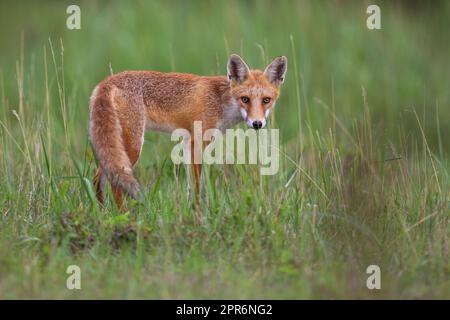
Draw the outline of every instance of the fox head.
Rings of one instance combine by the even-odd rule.
[[[236,100],[243,118],[250,127],[256,129],[263,128],[266,124],[271,109],[273,108],[278,97],[281,85],[284,81],[287,68],[287,57],[281,56],[276,58],[266,67],[264,71],[250,69],[240,56],[232,54],[229,59],[227,67],[228,78],[230,82],[231,93],[232,97]]]

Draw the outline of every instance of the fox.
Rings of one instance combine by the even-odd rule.
[[[279,96],[281,86],[284,82],[287,69],[287,58],[283,56],[276,57],[264,70],[251,70],[239,55],[232,53],[227,61],[227,76],[203,76],[185,73],[150,71],[123,71],[108,77],[96,85],[91,95],[89,105],[89,137],[98,165],[93,180],[96,197],[99,203],[103,205],[106,181],[109,181],[116,206],[123,211],[124,194],[139,201],[142,195],[140,184],[132,172],[140,157],[144,141],[144,132],[151,131],[170,133],[177,129],[184,129],[191,133],[192,138],[194,121],[201,121],[204,130],[217,129],[224,131],[243,121],[251,128],[258,130],[265,127],[269,115]],[[195,195],[198,202],[202,165],[191,161],[191,169],[187,170],[193,172],[195,183]],[[195,140],[190,140],[191,155],[194,155]]]

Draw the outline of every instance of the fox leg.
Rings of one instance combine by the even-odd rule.
[[[200,162],[202,161],[201,156],[201,151],[203,150],[196,150],[195,145],[194,139],[192,139],[191,142],[191,168],[194,176],[195,188],[195,201],[197,205],[200,205],[200,200],[199,196],[200,190],[200,181],[202,168],[202,164],[200,163],[195,163],[194,158],[195,160],[195,152],[199,153]],[[201,148],[203,148],[203,144],[200,144]],[[189,192],[190,190],[190,185],[189,187]]]
[[[193,164],[194,177],[195,181],[195,196],[196,204],[199,205],[200,205],[200,200],[199,196],[200,190],[200,180],[202,168],[202,165],[200,164]]]
[[[118,115],[121,128],[121,132],[123,147],[131,165],[132,169],[137,162],[140,156],[144,140],[145,122],[145,114],[143,105],[139,101],[133,100],[129,101],[125,101],[120,95],[116,95],[114,105]],[[112,183],[112,190],[115,202],[120,211],[125,211],[123,204],[123,190],[119,185]]]
[[[106,176],[105,176],[101,167],[99,166],[93,178],[93,182],[96,194],[96,197],[98,201],[102,206],[104,202],[104,188],[106,180]]]
[[[143,144],[144,138],[144,127],[140,128],[142,129],[134,128],[135,132],[131,132],[123,129],[123,137],[125,150],[129,158],[129,160],[133,168],[139,159]],[[117,206],[120,211],[124,211],[123,202],[123,190],[119,186],[112,184],[112,190],[115,202]]]
[[[125,149],[130,159],[130,162],[133,167],[137,162],[139,158],[142,147],[142,142],[139,142],[139,146],[137,148],[137,143],[134,144],[129,147],[125,146]],[[117,206],[120,211],[124,211],[123,204],[123,190],[117,185],[112,184],[111,186],[115,202]],[[142,140],[143,138],[143,131],[142,133]]]
[[[189,206],[190,204],[191,190],[190,171],[190,167],[187,163],[185,166],[186,176],[186,196],[188,204]]]
[[[115,203],[119,211],[125,211],[123,208],[123,192],[121,188],[119,186],[115,185],[111,185],[112,190]]]

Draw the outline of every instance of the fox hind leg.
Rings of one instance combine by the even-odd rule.
[[[119,210],[124,211],[123,202],[123,190],[117,185],[112,185],[112,190],[114,198],[114,199]],[[133,167],[137,162],[139,158],[142,146],[142,144],[140,144],[138,149],[136,148],[125,148],[129,157],[130,157],[130,163],[131,163]]]
[[[123,205],[123,191],[120,187],[120,186],[112,184],[111,186],[115,202],[119,210],[123,211],[124,210]],[[139,150],[127,148],[126,148],[128,156],[129,155],[132,166],[134,166],[137,162],[139,158],[140,153],[142,146],[140,146]]]
[[[111,185],[112,190],[113,194],[114,200],[119,211],[124,211],[123,204],[123,192],[121,188],[119,186],[115,185]]]
[[[131,123],[128,123],[125,119],[121,119],[122,131],[122,137],[124,145],[125,150],[129,158],[129,160],[133,168],[139,159],[141,152],[144,140],[144,119],[143,114],[140,118],[142,123],[132,127]],[[120,211],[124,211],[123,202],[123,190],[117,185],[112,184],[112,190],[115,202]]]
[[[95,189],[96,197],[98,201],[102,206],[104,202],[104,188],[106,180],[106,176],[105,176],[101,167],[99,166],[93,178],[93,184]]]
[[[106,181],[106,176],[105,176],[101,167],[98,167],[98,168],[93,178],[93,183],[95,190],[97,200],[102,206],[104,203],[104,189]],[[112,184],[111,186],[115,202],[119,210],[123,210],[123,192],[121,188],[117,186]]]

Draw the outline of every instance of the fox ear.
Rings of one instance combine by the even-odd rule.
[[[231,55],[228,61],[227,68],[227,73],[229,80],[240,82],[244,81],[247,77],[250,71],[249,68],[239,55],[235,54],[231,54]]]
[[[265,68],[264,75],[268,78],[269,82],[274,83],[280,83],[280,84],[284,82],[285,76],[287,69],[287,58],[284,56],[280,56],[276,58]]]

